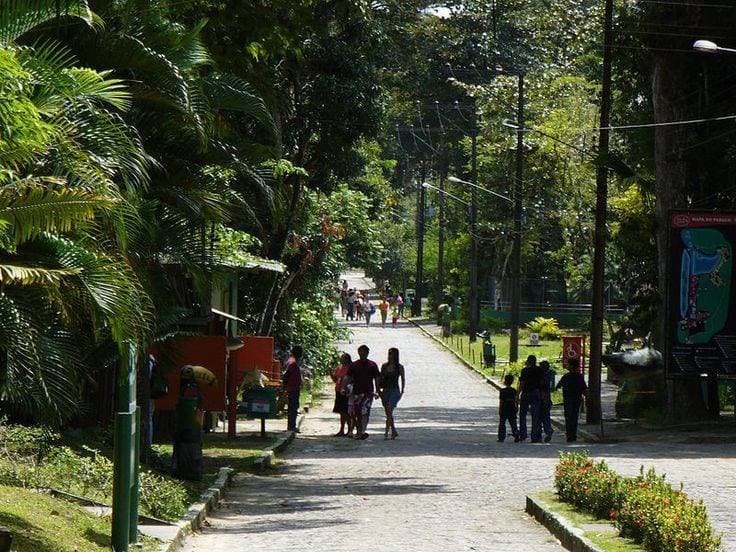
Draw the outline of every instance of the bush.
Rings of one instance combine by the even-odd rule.
[[[657,476],[653,469],[634,478],[623,477],[612,471],[603,460],[595,464],[587,454],[562,453],[555,474],[555,487],[560,499],[600,518],[613,520],[623,536],[631,538],[650,551],[695,552],[715,552],[720,550],[720,537],[714,535],[702,501],[694,502],[681,490],[676,490],[666,483],[664,476]]]
[[[451,332],[454,334],[467,334],[469,327],[469,322],[464,319],[459,319],[451,321]]]
[[[501,318],[495,317],[486,313],[481,314],[480,326],[481,328],[488,331],[492,333],[497,333],[501,331],[507,327],[507,323]]]
[[[70,447],[59,445],[59,435],[42,428],[36,428],[0,423],[0,484],[19,487],[43,489],[50,488],[104,502],[110,502],[112,494],[113,465],[111,460],[96,449],[81,445],[81,454]],[[154,473],[142,466],[140,476],[140,501],[142,513],[169,520],[176,519],[185,512],[189,504],[187,488],[181,481]]]
[[[558,325],[558,321],[554,318],[537,317],[525,325],[531,333],[539,333],[540,339],[551,340],[556,340],[561,338],[563,334]]]

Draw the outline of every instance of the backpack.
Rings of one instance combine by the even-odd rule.
[[[374,304],[371,304],[370,311],[371,314],[374,314],[376,312],[376,308]]]

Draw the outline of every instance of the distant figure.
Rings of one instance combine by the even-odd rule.
[[[399,317],[398,310],[397,306],[393,304],[391,312],[392,320],[392,327],[395,328],[397,327]]]
[[[523,441],[527,438],[527,416],[531,412],[532,421],[531,442],[536,443],[541,441],[540,405],[541,397],[540,391],[541,379],[541,372],[536,362],[536,357],[533,355],[529,355],[519,377],[519,432],[520,440]]]
[[[347,280],[343,279],[342,284],[342,289],[347,291],[348,287],[348,285]]]
[[[362,293],[358,292],[356,302],[355,301],[356,317],[358,321],[363,320],[364,312],[364,297]]]
[[[350,427],[348,415],[348,391],[346,388],[346,377],[348,373],[349,367],[352,362],[351,356],[347,353],[343,353],[340,357],[340,363],[332,373],[331,377],[335,385],[335,399],[333,412],[339,414],[340,418],[340,430],[334,435],[340,437],[346,435],[345,429],[346,423],[348,426],[348,433],[350,433],[352,428]]]
[[[296,421],[299,408],[299,401],[302,381],[301,366],[303,351],[301,346],[297,345],[292,348],[291,355],[286,363],[282,384],[288,396],[288,407],[287,430],[298,432]]]
[[[368,434],[366,431],[369,421],[371,409],[375,391],[374,382],[377,386],[380,374],[376,363],[368,359],[369,349],[366,345],[361,345],[358,349],[359,359],[351,364],[348,373],[353,385],[354,401],[354,410],[356,417],[356,438],[361,439],[368,439]]]
[[[347,290],[343,288],[340,292],[340,303],[341,317],[346,320],[347,317],[347,300],[348,294]]]
[[[352,289],[348,289],[347,300],[347,311],[346,320],[354,320],[355,304],[357,299],[357,295],[356,290]]]
[[[385,412],[386,418],[386,422],[384,439],[389,439],[389,431],[391,431],[390,439],[395,439],[398,435],[395,425],[394,415],[394,411],[405,390],[405,371],[403,366],[399,361],[399,350],[391,347],[388,351],[388,361],[382,365],[380,372],[380,377],[379,392]]]
[[[382,327],[385,327],[387,319],[390,304],[385,296],[383,296],[379,304],[378,308],[380,312],[381,318],[381,323]]]
[[[511,428],[515,443],[520,441],[516,420],[517,410],[517,391],[512,387],[515,377],[511,374],[506,374],[503,379],[505,387],[499,391],[499,412],[498,442],[504,442],[506,437],[506,423],[508,422]]]
[[[404,314],[404,301],[403,294],[398,292],[395,302],[398,309],[398,316],[403,318]]]
[[[369,326],[372,315],[375,313],[376,309],[375,305],[369,300],[371,299],[366,299],[364,306],[364,318],[367,326]]]
[[[412,313],[413,301],[413,296],[410,294],[404,298],[404,304],[405,308],[409,310],[409,315],[414,314]]]
[[[556,386],[556,389],[562,388],[563,394],[563,402],[566,430],[566,434],[567,442],[575,442],[577,439],[577,433],[578,421],[581,403],[587,388],[587,386],[583,375],[579,373],[580,363],[579,358],[569,358],[567,367],[568,371],[560,380]]]
[[[542,429],[545,435],[544,442],[547,443],[551,441],[553,430],[551,422],[551,408],[552,404],[550,387],[552,375],[550,364],[547,360],[543,360],[539,364],[541,374],[540,397],[540,421]]]

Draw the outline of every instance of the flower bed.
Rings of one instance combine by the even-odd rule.
[[[555,488],[560,499],[600,518],[611,520],[625,537],[631,538],[648,550],[655,551],[667,550],[671,552],[715,552],[720,550],[720,536],[715,536],[702,501],[693,501],[681,489],[674,489],[652,469],[635,477],[624,477],[611,470],[604,461],[595,462],[585,453],[562,453],[555,474]]]

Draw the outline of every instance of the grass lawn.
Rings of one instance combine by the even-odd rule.
[[[233,440],[228,439],[226,434],[217,432],[204,435],[203,446],[203,480],[198,482],[184,482],[188,490],[192,502],[196,501],[202,491],[209,487],[215,480],[221,467],[232,467],[236,472],[245,471],[250,469],[256,457],[266,448],[275,443],[276,437],[269,433],[264,439],[257,435],[240,436]],[[154,445],[154,449],[160,456],[160,460],[169,466],[173,449],[172,443]]]
[[[13,534],[13,552],[83,552],[110,551],[110,518],[93,515],[84,510],[81,506],[43,494],[22,488],[0,485],[0,525],[6,526]],[[154,550],[156,540],[152,539],[144,539],[144,549]]]
[[[632,540],[619,536],[618,531],[610,532],[610,523],[596,518],[586,513],[578,511],[572,505],[559,501],[555,492],[545,492],[534,496],[544,504],[546,508],[564,519],[570,524],[583,531],[583,536],[594,544],[603,552],[643,552],[646,550]],[[596,530],[596,526],[600,526],[600,530]]]

